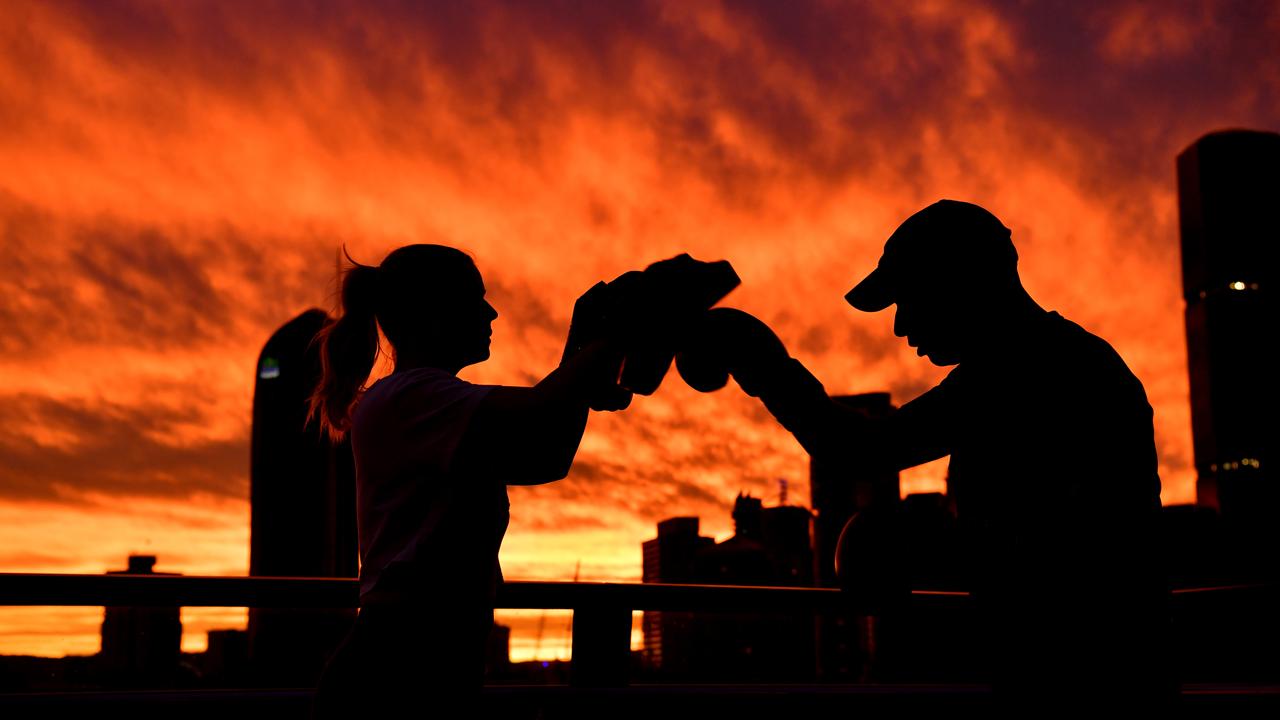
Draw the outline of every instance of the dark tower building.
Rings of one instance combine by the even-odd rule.
[[[755,611],[698,614],[695,632],[694,656],[700,679],[716,682],[793,682],[812,681],[815,674],[813,618],[802,614]],[[812,554],[810,550],[810,513],[807,508],[784,505],[764,509],[761,499],[739,494],[734,506],[735,535],[723,542],[700,549],[697,558],[699,581],[710,584],[781,586],[812,586]]]
[[[1260,349],[1277,319],[1270,293],[1277,265],[1276,248],[1280,241],[1280,134],[1236,130],[1211,133],[1198,140],[1177,157],[1183,275],[1198,504],[1218,509],[1226,522],[1260,530],[1280,507],[1280,483],[1273,462],[1277,434],[1269,414],[1277,405],[1277,377],[1268,354]]]
[[[162,607],[106,607],[101,632],[101,665],[105,677],[113,683],[127,683],[158,681],[172,682],[179,668],[182,629],[179,606]],[[157,557],[149,555],[129,555],[127,570],[111,571],[106,574],[176,575],[174,573],[157,573],[153,570]]]
[[[821,587],[838,587],[835,572],[835,552],[840,533],[854,513],[873,504],[885,501],[896,502],[901,498],[899,476],[897,472],[878,475],[860,474],[856,469],[826,464],[811,459],[810,474],[811,503],[814,515],[813,526],[813,546],[816,584]],[[880,392],[845,396],[833,396],[833,400],[843,405],[860,410],[870,417],[883,417],[894,410],[889,393]]]
[[[820,587],[835,587],[839,585],[835,572],[835,554],[840,535],[846,524],[858,510],[900,501],[900,480],[897,472],[873,475],[852,468],[810,460],[811,503],[813,510],[813,551],[815,584]],[[856,680],[864,673],[865,653],[862,625],[867,619],[846,615],[823,615],[816,620],[818,675],[826,680]],[[894,410],[888,392],[833,396],[834,401],[859,410],[871,417],[883,417]]]
[[[740,493],[735,500],[732,517],[734,521],[735,535],[718,544],[710,544],[698,549],[695,561],[695,582],[722,585],[746,585],[765,586],[774,584],[774,576],[767,550],[763,542],[763,505],[761,499]]]
[[[714,539],[699,535],[699,517],[677,517],[658,522],[658,536],[643,543],[643,570],[642,581],[646,583],[696,583],[696,558],[700,549],[714,545]],[[692,654],[692,614],[687,612],[657,611],[644,611],[642,624],[644,639],[643,657],[647,666],[669,677],[677,677],[689,673]]]
[[[781,586],[814,587],[814,563],[811,545],[812,523],[812,514],[808,508],[784,504],[762,510],[762,542],[772,561],[774,577],[772,583]]]
[[[358,576],[358,544],[355,519],[354,465],[349,443],[333,444],[315,422],[307,423],[307,403],[320,375],[319,348],[311,342],[329,318],[325,312],[312,308],[282,326],[265,345],[258,360],[254,399],[251,451],[251,576],[354,577]],[[354,618],[354,609],[251,609],[248,628],[250,658],[258,677],[280,683],[303,685],[315,682],[329,653],[334,649]]]
[[[646,611],[644,615],[644,655],[647,665],[666,681],[769,682],[813,680],[814,673],[814,645],[812,619],[791,613],[725,611],[704,613]],[[791,506],[764,508],[760,499],[739,493],[732,510],[736,534],[718,545],[712,538],[699,536],[697,517],[673,518],[659,522],[658,537],[643,543],[644,582],[772,586],[808,586],[812,584],[812,556],[809,548],[810,514],[806,508]]]
[[[204,654],[201,669],[203,678],[216,682],[222,687],[234,687],[245,682],[248,665],[248,653],[247,632],[239,629],[215,629],[208,632],[207,648]]]

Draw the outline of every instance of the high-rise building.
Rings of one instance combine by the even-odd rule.
[[[697,583],[696,558],[700,549],[714,545],[714,539],[699,535],[699,517],[678,517],[659,521],[657,537],[643,542],[643,568],[642,581],[646,583]],[[693,657],[692,614],[688,612],[668,611],[644,611],[642,623],[644,640],[643,657],[645,664],[669,677],[679,677],[690,672]]]
[[[179,667],[182,630],[179,607],[173,606],[145,607],[132,606],[128,607],[106,607],[102,624],[100,661],[105,677],[112,682],[132,682],[154,680],[170,680]],[[176,573],[158,573],[154,571],[156,557],[151,555],[129,555],[127,570],[111,571],[106,574],[163,575],[176,575]]]
[[[812,619],[798,614],[761,611],[683,612],[644,612],[644,660],[663,680],[732,681],[806,681],[814,677],[814,643]],[[783,505],[766,509],[759,498],[738,494],[732,511],[736,534],[720,543],[698,534],[698,517],[674,518],[659,522],[658,537],[644,543],[644,581],[723,585],[812,586],[812,554],[809,546],[811,514],[807,508]]]
[[[1232,129],[1201,137],[1177,157],[1183,277],[1198,504],[1219,509],[1225,521],[1262,528],[1280,507],[1280,482],[1273,464],[1277,434],[1268,413],[1277,406],[1277,378],[1267,353],[1262,351],[1267,331],[1277,321],[1274,302],[1269,295],[1277,266],[1276,249],[1280,241],[1280,134]]]
[[[355,520],[354,466],[349,442],[333,443],[307,415],[308,400],[320,376],[319,346],[312,342],[329,317],[322,310],[309,309],[274,332],[258,358],[254,399],[251,450],[251,539],[250,576],[356,577],[358,573],[358,545]],[[354,609],[291,609],[251,608],[248,632],[250,659],[258,677],[280,683],[304,685],[316,681],[328,656],[342,638],[354,618]]]
[[[899,473],[869,474],[853,466],[810,459],[810,488],[813,513],[813,547],[816,584],[821,587],[838,587],[835,571],[835,553],[840,534],[854,513],[873,504],[885,501],[896,502],[900,496]],[[884,417],[895,409],[887,392],[878,392],[843,396],[833,396],[831,400],[875,418]]]
[[[718,682],[793,682],[812,681],[815,670],[813,618],[803,614],[755,610],[697,614],[694,627],[693,663],[698,670],[696,680]],[[740,494],[735,501],[733,512],[735,534],[725,541],[698,549],[696,561],[698,581],[706,584],[773,586],[812,586],[812,554],[810,550],[810,511],[806,508],[786,505],[765,508],[760,499]]]
[[[207,633],[207,648],[202,659],[201,670],[203,678],[216,682],[225,687],[233,687],[237,684],[245,682],[248,669],[248,652],[247,631],[238,629],[213,629]]]
[[[761,541],[769,555],[773,571],[773,584],[780,586],[814,587],[814,563],[811,543],[813,514],[808,508],[784,504],[762,509]]]

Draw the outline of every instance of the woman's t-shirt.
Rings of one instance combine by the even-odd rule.
[[[509,504],[505,483],[495,478],[461,474],[452,467],[459,443],[478,405],[493,386],[471,384],[439,368],[420,368],[394,373],[376,382],[361,396],[352,418],[352,444],[356,467],[357,511],[361,563],[360,586],[362,606],[375,589],[388,590],[379,578],[389,575],[409,579],[415,590],[425,591],[432,600],[445,604],[492,606],[496,586],[501,578],[497,554],[509,521]],[[400,580],[392,590],[405,590]]]

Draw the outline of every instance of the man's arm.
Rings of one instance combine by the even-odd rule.
[[[828,396],[819,381],[797,360],[792,357],[786,366],[781,366],[768,388],[758,395],[768,410],[797,440],[813,458],[859,468],[871,472],[896,472],[946,456],[950,451],[946,418],[945,389],[936,388],[882,417],[869,416],[860,410],[840,403]]]
[[[709,390],[724,385],[715,375],[732,375],[746,393],[760,398],[772,415],[794,436],[812,457],[865,469],[897,471],[943,457],[949,453],[948,389],[940,385],[885,417],[873,418],[831,399],[818,379],[786,351],[784,345],[764,323],[744,312],[725,308],[710,311],[705,322],[680,369],[692,368],[698,376],[686,378],[699,389]]]

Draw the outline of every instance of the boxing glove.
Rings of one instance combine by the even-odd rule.
[[[703,262],[684,254],[649,265],[644,271],[629,271],[606,283],[597,283],[576,302],[564,359],[594,340],[609,336],[622,348],[624,358],[617,385],[625,392],[649,395],[656,391],[670,368],[677,349],[683,345],[691,327],[703,313],[739,284],[740,280],[727,261]]]
[[[729,376],[733,377],[747,394],[756,397],[772,394],[775,384],[786,379],[785,367],[791,358],[781,341],[766,324],[748,313],[734,308],[714,308],[704,313],[698,322],[693,325],[676,360],[678,373],[691,387],[703,392],[718,390],[725,385]]]

